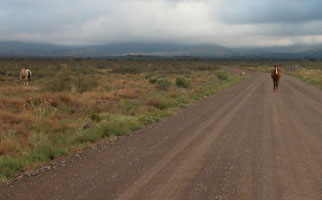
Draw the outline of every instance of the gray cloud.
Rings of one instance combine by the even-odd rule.
[[[296,0],[284,0],[282,5],[278,0],[192,0],[59,0],[52,1],[48,0],[0,0],[0,40],[13,40],[43,42],[50,42],[60,44],[100,44],[112,42],[137,41],[144,42],[167,42],[190,43],[215,43],[231,46],[289,45],[294,44],[303,44],[322,43],[322,15],[318,10],[321,6],[322,2],[311,0],[304,1]]]
[[[80,0],[71,0],[67,1],[61,0],[50,1],[32,0],[15,0],[7,1],[3,0],[0,4],[0,14],[2,10],[4,14],[1,19],[0,24],[3,27],[12,32],[37,33],[54,31],[63,29],[67,27],[72,27],[81,25],[85,21],[90,19],[99,15],[103,12],[103,8],[96,4],[92,4],[88,1]]]
[[[219,11],[219,15],[222,20],[228,23],[254,23],[258,24],[265,23],[294,23],[305,22],[315,20],[322,20],[322,14],[321,10],[322,6],[322,1],[318,0],[255,0],[226,0]]]

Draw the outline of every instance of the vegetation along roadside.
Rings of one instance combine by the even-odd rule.
[[[77,59],[59,60],[20,60],[2,59],[0,63],[1,70],[0,77],[0,178],[2,182],[11,177],[19,171],[27,170],[39,167],[57,158],[81,149],[105,138],[123,135],[155,122],[184,108],[189,104],[227,88],[231,87],[247,77],[221,68],[224,63],[209,61],[177,61],[173,60],[153,61],[128,61],[106,60]],[[24,86],[19,80],[19,70],[25,66],[32,70],[32,79],[30,86]]]

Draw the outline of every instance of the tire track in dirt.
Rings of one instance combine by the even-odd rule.
[[[303,134],[312,134],[312,129],[307,129],[305,125],[299,119],[299,113],[300,109],[296,109],[297,107],[293,103],[297,101],[297,95],[294,95],[294,92],[284,92],[290,87],[285,87],[285,89],[275,96],[271,96],[273,104],[273,119],[275,131],[275,137],[279,143],[279,148],[276,149],[278,153],[277,160],[277,167],[276,169],[281,182],[282,194],[281,199],[318,199],[320,195],[319,195],[317,190],[313,188],[321,181],[321,170],[316,163],[312,165],[312,161],[308,159],[309,154],[307,150],[313,143],[312,142],[304,144],[302,138]],[[307,138],[314,139],[313,135]],[[290,110],[296,110],[296,114]],[[313,174],[317,174],[314,177]],[[288,82],[285,83],[287,86]]]
[[[273,119],[274,114],[273,113],[273,106],[270,99],[271,95],[271,87],[267,84],[264,89],[263,94],[262,100],[263,104],[263,121],[260,131],[263,135],[263,139],[261,145],[261,152],[260,156],[261,164],[262,168],[259,174],[260,180],[255,182],[257,187],[260,188],[260,192],[254,196],[254,199],[258,199],[277,200],[282,199],[282,191],[280,178],[278,176],[276,171],[278,167],[276,163],[278,159],[277,152],[277,148],[278,142],[276,136],[277,130],[273,127],[276,127],[271,119]]]
[[[185,185],[189,183],[188,180],[194,178],[194,173],[202,168],[201,164],[207,161],[205,154],[212,148],[214,143],[216,139],[224,130],[234,118],[236,114],[240,111],[242,107],[249,98],[251,94],[247,93],[243,98],[239,100],[238,104],[232,106],[230,111],[222,118],[216,123],[213,123],[213,125],[209,131],[210,131],[207,136],[205,131],[205,137],[196,145],[192,146],[186,156],[184,160],[176,165],[181,167],[172,168],[176,170],[168,171],[171,176],[165,181],[160,184],[160,187],[156,187],[151,194],[147,199],[173,199],[177,198],[180,194],[184,194],[182,190],[184,189]],[[255,83],[256,87],[248,92],[253,92],[258,87]],[[176,186],[180,185],[181,190],[176,188]]]
[[[293,176],[297,178],[297,182],[303,185],[299,187],[301,193],[301,198],[304,199],[306,198],[313,199],[320,197],[322,197],[322,147],[319,141],[321,141],[322,127],[322,123],[315,123],[313,127],[307,124],[308,121],[311,122],[312,120],[303,120],[302,118],[307,117],[308,112],[303,112],[302,108],[294,110],[294,106],[298,107],[303,104],[302,98],[293,98],[292,103],[288,102],[287,94],[281,96],[280,100],[281,110],[281,116],[286,119],[288,119],[285,126],[288,131],[285,131],[286,140],[290,142],[289,153],[292,153],[295,160],[298,160],[299,164],[297,164],[297,173]],[[322,112],[318,112],[321,120],[322,117]],[[306,191],[302,189],[306,187]],[[295,148],[292,150],[290,149]]]
[[[190,140],[184,141],[179,144],[173,149],[158,163],[149,171],[135,183],[122,194],[117,199],[130,199],[138,192],[171,161],[195,140],[199,135],[204,134],[205,131],[209,131],[209,126],[212,126],[214,122],[218,118],[214,118],[209,120],[204,126],[200,127],[192,134],[194,136],[188,139]],[[171,195],[174,191],[167,191],[167,193],[164,193],[165,190],[170,190],[175,187],[172,184],[176,185],[180,183],[182,184],[182,180],[181,177],[185,177],[184,175],[176,176],[177,170],[166,182],[162,184],[161,188],[156,189],[157,192],[152,192],[151,196],[142,198],[146,199],[166,199],[167,197],[163,195]],[[242,98],[234,108],[228,112],[225,108],[218,111],[225,114],[219,124],[216,124],[216,128],[215,132],[221,132],[223,128],[227,125],[230,120],[236,113],[241,106],[247,99],[255,88],[256,84],[250,89],[249,93],[245,93],[248,94]],[[211,134],[207,134],[209,135],[203,140],[202,147],[196,150],[195,155],[192,155],[192,159],[188,160],[184,160],[181,166],[187,166],[192,167],[194,166],[192,162],[198,162],[197,155],[203,154],[207,149],[209,145],[208,140],[214,140],[216,137]],[[190,173],[193,169],[186,169],[185,173]],[[185,169],[180,168],[180,175]],[[234,105],[229,104],[229,109]],[[197,159],[194,161],[193,159]],[[190,161],[190,165],[188,164]]]
[[[186,194],[181,199],[250,199],[256,189],[252,183],[256,180],[257,175],[261,169],[257,155],[261,152],[257,152],[260,145],[256,144],[262,140],[262,135],[256,134],[259,128],[254,128],[250,122],[258,120],[262,121],[262,107],[259,106],[261,97],[261,83],[257,87],[252,96],[243,106],[239,113],[233,118],[225,129],[217,138],[211,149],[206,156],[206,160],[202,163],[200,163],[203,168],[195,177],[195,181],[191,181],[191,182],[184,192]],[[251,186],[249,187],[244,187],[243,185]],[[195,188],[195,190],[191,190],[191,188]],[[243,184],[238,184],[243,181]]]

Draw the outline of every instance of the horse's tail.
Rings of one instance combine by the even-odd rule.
[[[29,69],[27,72],[27,78],[29,82],[31,79],[31,71]]]

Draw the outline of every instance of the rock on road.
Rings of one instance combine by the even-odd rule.
[[[18,199],[29,200],[41,199],[45,200],[58,199],[88,199],[92,200],[105,199],[115,199],[124,200],[128,199],[149,200],[177,199],[182,200],[194,199],[247,200],[276,200],[280,199],[299,200],[322,200],[322,91],[314,87],[288,76],[284,75],[280,82],[280,89],[277,93],[273,92],[271,79],[269,74],[254,73],[246,80],[230,89],[203,100],[191,106],[185,110],[135,134],[117,138],[114,142],[85,154],[82,158],[72,162],[67,162],[65,166],[59,166],[53,170],[28,179],[24,179],[9,186],[0,186],[0,200]]]

